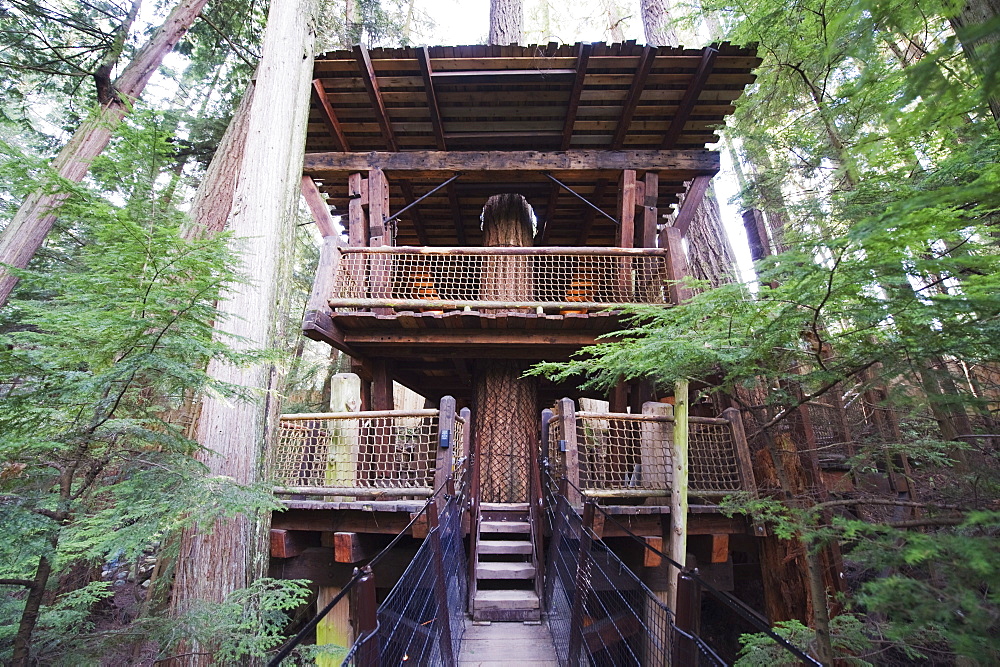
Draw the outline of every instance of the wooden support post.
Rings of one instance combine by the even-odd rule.
[[[680,206],[672,227],[680,231],[681,235],[685,234],[690,226],[698,209],[704,200],[705,195],[710,185],[712,176],[698,176],[693,180],[683,201]]]
[[[675,383],[674,424],[672,459],[672,478],[670,502],[670,516],[671,530],[669,535],[667,556],[683,566],[686,561],[687,539],[688,491],[688,415],[689,401],[687,380],[680,380]],[[667,606],[672,609],[676,609],[678,572],[671,572],[668,577],[667,594]]]
[[[452,650],[451,629],[451,617],[448,603],[440,530],[438,507],[437,501],[433,498],[428,502],[427,513],[429,528],[429,537],[431,541],[431,555],[435,572],[434,581],[434,594],[437,605],[437,618],[441,629],[440,640],[440,648],[442,663],[447,666],[455,665],[455,657]],[[454,417],[454,398],[452,402],[452,417]]]
[[[618,202],[618,210],[620,223],[618,233],[618,246],[625,248],[634,247],[635,229],[634,223],[635,219],[636,193],[636,171],[631,169],[624,169],[619,179]]]
[[[619,381],[610,390],[608,399],[610,412],[615,413],[626,413],[628,405],[628,386],[625,382]]]
[[[393,361],[382,358],[375,358],[372,363],[372,410],[381,411],[394,410],[393,385]]]
[[[680,282],[690,275],[682,244],[682,236],[681,231],[673,227],[666,227],[660,238],[661,244],[667,251],[667,269],[668,277],[671,282],[668,289],[671,303],[677,305],[689,300],[693,295],[691,289]]]
[[[569,658],[568,665],[580,665],[580,654],[583,642],[583,625],[586,600],[589,595],[589,584],[590,555],[592,540],[590,533],[595,517],[595,504],[589,500],[584,506],[580,539],[580,547],[572,605],[570,627]]]
[[[349,218],[348,223],[349,243],[350,247],[364,247],[368,245],[368,221],[364,210],[368,203],[368,194],[367,179],[364,179],[361,173],[353,173],[348,176],[348,194],[350,198],[348,206]]]
[[[698,585],[689,575],[682,574],[678,577],[677,586],[677,602],[675,608],[675,624],[678,629],[691,636],[698,635],[700,622],[700,593]],[[696,643],[691,639],[678,632],[674,634],[675,640],[673,655],[673,665],[689,665],[698,664],[699,651]]]
[[[656,247],[658,215],[658,201],[659,195],[658,182],[659,174],[653,171],[645,173],[643,199],[636,203],[642,208],[641,247]]]
[[[466,465],[469,465],[471,452],[470,447],[471,443],[472,429],[471,411],[469,407],[464,407],[458,412],[463,421],[461,449],[461,453],[466,459]]]
[[[670,422],[641,422],[639,447],[640,455],[641,484],[645,488],[666,489],[671,487],[672,467],[670,463],[673,450],[673,430]],[[642,414],[673,417],[673,405],[650,401],[642,405]]]
[[[389,216],[389,187],[383,171],[379,168],[369,169],[368,182],[369,216],[369,243],[370,247],[392,246],[394,234],[385,221]],[[376,256],[371,259],[370,276],[370,298],[385,299],[390,297],[391,283],[391,257]],[[373,312],[384,315],[391,314],[393,309],[385,308],[374,308]]]
[[[337,236],[336,224],[331,213],[325,196],[319,189],[311,176],[303,175],[301,179],[300,187],[302,195],[308,206],[319,231],[323,237]]]
[[[564,398],[559,401],[559,418],[561,419],[562,435],[565,442],[564,448],[565,476],[570,484],[566,492],[566,497],[572,507],[578,506],[582,499],[579,491],[580,485],[580,468],[575,409],[575,404],[573,400],[568,398]]]
[[[440,489],[451,475],[454,457],[453,452],[456,416],[456,400],[450,396],[445,396],[441,398],[438,421],[438,444],[435,461],[434,490]]]
[[[355,639],[350,619],[351,614],[350,595],[346,599],[341,600],[316,626],[316,646],[330,645],[330,647],[350,647]],[[316,605],[318,611],[324,609],[329,602],[341,592],[342,588],[333,586],[318,586]],[[335,655],[325,655],[321,653],[315,657],[317,667],[339,667],[341,660],[335,659]]]
[[[544,457],[548,457],[550,453],[549,429],[548,426],[549,422],[554,418],[555,414],[551,409],[547,408],[541,411],[541,455]]]
[[[352,608],[352,624],[356,629],[358,640],[370,637],[357,651],[355,664],[359,667],[379,667],[379,646],[377,630],[377,608],[376,591],[374,575],[369,566],[364,566],[362,575],[355,590]]]
[[[334,532],[333,539],[335,561],[341,563],[356,563],[373,557],[378,554],[387,542],[382,536],[367,533],[345,532]]]
[[[335,282],[341,258],[338,240],[335,236],[326,236],[321,246],[319,259],[311,293],[303,320],[302,327],[304,333],[310,337],[326,333],[332,333],[333,329],[329,301],[334,295]]]

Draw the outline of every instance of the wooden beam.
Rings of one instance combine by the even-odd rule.
[[[354,52],[361,74],[362,78],[374,108],[376,117],[382,134],[390,151],[399,151],[378,83],[377,78],[367,48],[359,44],[354,46]]]
[[[372,410],[394,410],[393,394],[392,363],[384,358],[374,358],[372,364],[373,371],[372,386]]]
[[[503,332],[485,329],[474,333],[466,332],[449,333],[432,330],[424,330],[419,333],[413,333],[409,331],[378,333],[349,333],[345,335],[345,342],[350,345],[412,346],[416,344],[427,346],[437,345],[459,347],[481,345],[511,345],[523,347],[529,347],[541,345],[560,346],[593,345],[601,332],[529,332],[521,331]],[[390,354],[387,349],[384,354]]]
[[[679,230],[674,227],[667,227],[660,238],[661,244],[667,251],[667,267],[668,277],[671,282],[668,288],[671,303],[676,305],[685,302],[693,296],[691,289],[678,282],[690,275],[686,257],[682,245],[682,236]]]
[[[422,76],[437,147],[440,150],[446,150],[446,141],[432,77],[434,76],[427,47],[423,46],[416,49]]]
[[[657,173],[650,171],[645,174],[643,200],[636,203],[643,209],[641,243],[642,247],[655,247],[657,239],[659,185],[659,177]]]
[[[278,561],[272,570],[276,577],[286,579],[308,579],[314,584],[320,586],[344,586],[352,575],[353,567],[347,564],[337,563],[334,558],[334,552],[333,548],[317,547],[312,547],[305,550],[300,555]]]
[[[679,230],[682,235],[685,234],[694,218],[696,211],[703,201],[711,181],[711,176],[698,176],[693,180],[681,205],[672,227]]]
[[[367,204],[367,181],[361,173],[352,173],[348,178],[348,189],[350,200],[348,205],[349,217],[348,231],[349,235],[349,245],[353,247],[363,247],[368,245],[368,221],[364,208]]]
[[[644,48],[630,88],[624,102],[617,127],[611,143],[611,150],[618,150],[622,148],[635,111],[637,107],[655,58],[656,48],[648,45]]]
[[[319,541],[314,533],[303,531],[293,531],[281,529],[270,529],[270,553],[272,558],[289,558],[300,555],[309,547],[319,546]]]
[[[570,95],[564,122],[561,150],[566,150],[570,148],[573,130],[586,75],[589,59],[594,46],[590,44],[581,44],[575,70],[576,74]]]
[[[676,146],[685,126],[712,71],[718,50],[710,46],[703,49],[701,61],[682,98],[661,145],[662,149],[671,149]]]
[[[714,534],[710,536],[711,542],[711,552],[710,563],[724,563],[728,561],[729,555],[729,534]]]
[[[426,246],[429,245],[426,227],[416,205],[406,213],[414,227],[420,245]],[[415,199],[412,186],[408,181],[400,181],[399,185],[405,201],[406,206],[410,205]]]
[[[333,537],[333,543],[335,562],[342,563],[356,563],[374,557],[385,547],[389,540],[383,536],[353,532],[334,532]]]
[[[545,212],[545,219],[538,240],[539,245],[544,245],[548,243],[554,226],[553,223],[554,212],[557,205],[560,192],[560,186],[552,182],[550,190]]]
[[[644,555],[644,567],[659,567],[662,563],[662,556],[649,549],[643,549]],[[643,540],[651,547],[662,553],[664,549],[662,534],[653,536],[643,536]]]
[[[318,105],[324,121],[339,150],[344,151],[350,150],[349,144],[343,132],[339,121],[331,104],[327,95],[321,79],[315,79],[312,83],[312,93]]]
[[[329,208],[326,198],[316,185],[312,177],[303,174],[300,185],[302,194],[313,216],[314,221],[323,237],[339,237],[334,220]]]
[[[438,173],[451,174],[457,171],[559,171],[597,170],[618,171],[625,169],[687,172],[695,174],[713,175],[719,171],[720,160],[718,152],[704,150],[578,150],[556,151],[456,151],[417,150],[401,152],[308,153],[304,159],[304,172],[315,175],[331,171],[363,171],[377,166],[387,171],[417,171],[428,174]]]

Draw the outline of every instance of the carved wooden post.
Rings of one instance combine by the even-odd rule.
[[[566,497],[571,506],[575,507],[581,502],[580,487],[580,467],[577,434],[575,407],[574,401],[568,398],[564,398],[559,401],[559,408],[563,440],[565,444],[559,447],[564,450],[565,476],[570,484],[566,492]]]
[[[671,530],[669,536],[667,555],[679,564],[684,565],[686,561],[686,547],[688,504],[688,384],[687,380],[680,380],[675,383],[674,424],[672,459],[672,478],[670,504],[670,514]],[[672,609],[676,609],[677,599],[677,573],[672,573],[668,576],[667,587],[667,606]]]
[[[595,511],[595,504],[589,500],[584,506],[580,538],[580,548],[575,583],[570,625],[569,665],[580,665],[580,656],[583,640],[583,622],[586,600],[589,595],[589,590],[587,586],[589,581],[590,553],[592,542],[590,531],[594,525]]]
[[[450,612],[448,604],[441,538],[441,532],[436,499],[432,498],[429,502],[427,509],[428,525],[428,537],[431,541],[431,551],[435,573],[434,580],[434,594],[437,605],[437,621],[441,630],[440,637],[440,648],[443,665],[451,666],[455,664],[452,646],[450,620]],[[454,399],[452,399],[452,413],[454,416]],[[442,401],[448,399],[452,397],[445,397]]]
[[[436,455],[434,481],[433,485],[435,490],[440,489],[452,472],[453,460],[453,442],[455,429],[456,403],[454,398],[450,396],[445,396],[441,399],[438,420],[438,436],[437,441],[438,445]]]
[[[353,623],[357,630],[358,639],[367,639],[359,648],[356,655],[356,664],[360,667],[378,667],[380,651],[378,633],[376,590],[374,575],[369,567],[365,566],[363,570],[364,574],[358,582],[354,604],[351,609],[355,611]]]

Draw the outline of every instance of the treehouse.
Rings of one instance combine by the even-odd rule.
[[[662,664],[680,660],[685,639],[670,634],[693,603],[667,557],[694,565],[717,590],[760,587],[755,525],[720,514],[716,502],[727,493],[757,490],[739,411],[723,405],[690,406],[686,390],[623,382],[608,397],[522,375],[535,361],[558,361],[622,329],[621,309],[640,303],[668,309],[688,298],[684,237],[720,160],[707,148],[760,63],[753,50],[725,44],[698,50],[625,44],[435,47],[339,51],[316,58],[302,188],[325,239],[302,332],[349,355],[356,378],[357,409],[285,417],[273,452],[279,493],[288,509],[272,518],[272,569],[278,576],[310,578],[320,586],[320,609],[397,535],[404,535],[403,554],[344,618],[330,620],[316,638],[358,642],[353,660],[371,665],[411,656],[448,663],[458,656],[461,616],[497,621],[547,619],[554,639],[558,622],[567,622],[565,654],[615,664]],[[393,383],[402,384],[428,399],[423,409],[396,410]],[[591,572],[618,572],[584,584],[574,579],[584,543]],[[435,584],[409,582],[413,568],[437,571]],[[408,627],[404,649],[387,627]]]

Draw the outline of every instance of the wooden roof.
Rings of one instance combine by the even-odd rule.
[[[733,110],[733,103],[755,78],[751,70],[760,63],[753,49],[724,44],[700,49],[646,47],[631,42],[620,44],[428,47],[335,51],[316,58],[306,154],[385,151],[569,151],[665,150],[698,151],[718,139],[714,131]],[[543,172],[472,170],[404,215],[398,227],[398,245],[479,245],[479,215],[487,197],[500,192],[519,192],[527,197],[548,229],[543,243],[559,245],[613,245],[614,224],[553,183]],[[613,214],[616,196],[615,169],[552,171],[577,192]],[[439,174],[387,170],[391,196],[390,210],[397,211],[445,180]],[[307,166],[339,213],[347,210],[346,169],[307,154]],[[693,173],[679,169],[659,169],[661,214],[677,200]]]

